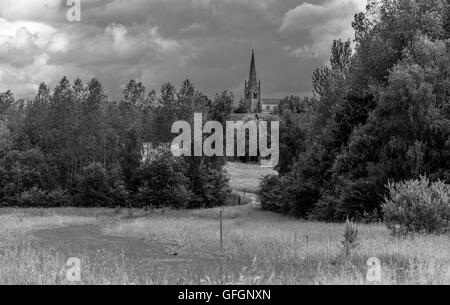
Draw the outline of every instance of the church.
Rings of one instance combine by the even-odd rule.
[[[244,96],[245,105],[247,105],[249,113],[256,114],[260,113],[269,115],[271,114],[275,114],[276,111],[280,102],[280,99],[267,99],[261,97],[261,80],[257,80],[254,50],[252,50],[252,55],[251,59],[249,75],[248,80],[245,81]]]

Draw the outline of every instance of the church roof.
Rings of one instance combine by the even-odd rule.
[[[257,86],[257,80],[255,63],[254,50],[252,50],[252,55],[250,69],[248,83],[249,87],[251,88],[255,86]]]
[[[267,99],[263,98],[262,100],[261,98],[261,104],[264,105],[279,105],[279,104],[281,100],[279,99]]]

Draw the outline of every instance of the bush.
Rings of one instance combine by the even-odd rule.
[[[334,221],[338,221],[338,219],[336,215],[337,205],[337,201],[335,197],[328,195],[323,195],[321,199],[315,204],[314,208],[310,214],[309,219],[317,221],[323,221],[327,222]]]
[[[263,210],[275,212],[281,212],[282,208],[281,204],[283,196],[282,195],[282,185],[279,177],[275,175],[268,175],[263,178],[260,184],[259,189],[259,193],[261,201],[261,206]]]
[[[62,189],[58,188],[48,192],[46,195],[45,202],[45,206],[48,207],[62,207],[71,206],[72,204],[72,199],[69,193]]]
[[[131,202],[129,190],[128,190],[122,174],[122,167],[117,163],[115,167],[114,165],[108,172],[108,184],[110,187],[108,195],[109,199],[109,207],[120,207],[129,206]]]
[[[46,206],[46,192],[42,190],[37,187],[33,187],[28,190],[23,192],[19,195],[18,201],[18,205],[21,207],[39,207]]]
[[[283,176],[267,176],[261,181],[259,193],[260,193],[262,207],[266,210],[291,215],[300,218],[308,218],[314,207],[314,201],[316,196],[312,184],[303,182],[294,172]]]
[[[348,219],[347,220],[345,226],[343,237],[343,240],[341,241],[342,249],[344,253],[345,257],[349,257],[356,248],[358,248],[359,244],[358,239],[358,229],[354,223]]]
[[[71,198],[69,194],[65,191],[61,189],[57,189],[47,192],[37,187],[32,187],[26,191],[22,192],[18,197],[15,203],[20,207],[28,208],[31,207],[62,207],[71,205]],[[10,202],[13,203],[13,201]]]
[[[450,231],[450,187],[441,181],[431,182],[427,177],[421,177],[420,179],[401,182],[388,185],[389,191],[389,198],[386,198],[382,207],[384,214],[384,219],[389,229],[395,234],[402,234],[414,232],[423,233],[442,233]]]
[[[182,208],[187,206],[191,199],[192,195],[189,187],[190,182],[186,175],[186,171],[187,167],[182,158],[174,158],[170,151],[163,149],[158,149],[140,168],[136,174],[137,179],[140,183],[140,187],[137,196],[137,201],[140,206],[150,206],[159,207],[168,206],[176,208]]]
[[[356,180],[346,179],[342,179],[340,185],[336,187],[338,195],[333,199],[336,201],[334,215],[334,220],[342,222],[348,217],[349,217],[359,222],[369,222],[377,213],[380,208],[380,204],[383,199],[382,195],[385,191],[384,184],[377,181],[376,179],[369,177],[370,178],[354,179]]]
[[[205,208],[225,205],[231,193],[229,185],[229,179],[223,168],[221,160],[217,159],[195,158],[175,158],[167,147],[159,147],[148,152],[147,160],[140,168],[135,175],[135,180],[139,182],[139,190],[136,196],[136,201],[139,206],[165,207],[180,208]]]
[[[114,171],[108,172],[101,164],[94,162],[83,168],[83,173],[77,176],[77,180],[74,199],[77,206],[92,207],[112,207],[120,205],[123,206],[127,206],[127,201],[128,193],[125,188],[123,181],[117,173],[119,171]]]
[[[0,201],[4,201],[6,205],[14,204],[18,204],[18,201],[14,202],[18,197],[17,195],[22,193],[35,187],[42,190],[46,190],[55,188],[57,184],[55,179],[58,176],[57,171],[53,166],[52,167],[44,155],[38,148],[25,151],[10,151],[1,157],[0,158]]]
[[[229,178],[225,172],[223,171],[221,166],[215,167],[211,164],[203,164],[198,168],[198,171],[192,171],[189,177],[193,186],[193,194],[191,202],[186,206],[189,208],[206,208],[226,205],[227,200],[231,193],[231,189],[229,185]]]

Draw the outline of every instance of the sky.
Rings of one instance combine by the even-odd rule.
[[[333,39],[353,39],[354,35],[351,26],[354,14],[364,10],[367,0],[129,0],[81,0],[79,23],[67,21],[68,2],[77,0],[0,0],[0,93],[11,89],[17,98],[31,98],[36,94],[39,83],[44,82],[53,87],[64,75],[73,80],[79,77],[86,82],[94,77],[102,82],[108,95],[114,99],[120,99],[121,93],[127,82],[132,79],[143,82],[146,87],[158,91],[162,84],[169,82],[178,87],[186,77],[193,81],[197,89],[210,96],[225,90],[231,90],[237,99],[243,95],[244,82],[248,75],[252,48],[255,52],[257,75],[262,84],[262,98],[280,98],[293,94],[301,96],[312,95],[311,77],[313,70],[328,63],[329,52]]]

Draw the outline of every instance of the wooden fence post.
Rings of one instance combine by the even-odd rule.
[[[223,213],[221,209],[219,213],[220,227],[220,247],[222,254],[223,252]]]

